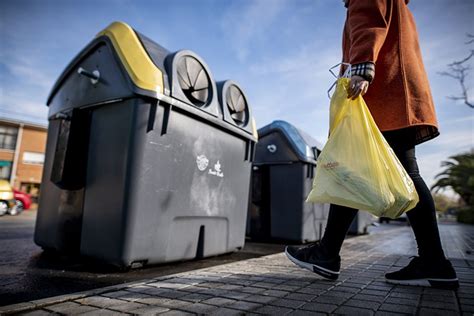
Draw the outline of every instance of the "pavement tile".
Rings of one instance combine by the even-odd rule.
[[[331,314],[340,315],[358,315],[365,316],[365,315],[369,316],[374,315],[374,312],[372,310],[354,307],[348,306],[343,306],[338,308]]]
[[[346,292],[350,293],[355,294],[361,291],[360,290],[359,288],[350,287],[342,285],[339,286],[336,286],[333,290],[342,292]]]
[[[214,296],[201,293],[193,293],[181,297],[180,299],[186,301],[195,302],[199,302],[208,299],[212,298]]]
[[[263,288],[249,287],[245,287],[240,290],[241,291],[245,293],[254,294],[265,292],[264,291],[266,290]]]
[[[124,303],[124,301],[122,300],[115,299],[99,296],[90,296],[92,297],[87,297],[75,300],[75,302],[84,305],[88,305],[103,308],[105,308],[109,306],[116,305]]]
[[[409,315],[413,315],[411,314],[397,313],[393,312],[383,311],[377,311],[375,314],[375,316],[394,316]]]
[[[382,291],[389,291],[394,287],[392,286],[386,286],[380,285],[370,284],[366,286],[365,289],[371,290]]]
[[[290,291],[296,291],[302,287],[292,285],[280,284],[272,286],[274,287],[271,288],[275,290]]]
[[[296,309],[300,307],[306,303],[303,301],[294,300],[282,298],[283,299],[278,299],[270,302],[269,305],[285,307],[289,308]]]
[[[342,292],[335,290],[331,290],[323,294],[325,294],[326,295],[340,297],[348,299],[349,298],[353,297],[355,294],[348,292]]]
[[[420,305],[421,307],[425,307],[434,309],[453,310],[457,310],[457,306],[454,303],[448,302],[431,301],[431,300],[422,299]]]
[[[267,304],[272,301],[276,299],[275,297],[267,296],[256,294],[257,295],[252,295],[245,298],[242,300],[246,301],[263,304]]]
[[[464,312],[470,313],[474,314],[474,305],[461,305],[461,311]]]
[[[419,294],[423,292],[423,288],[422,287],[418,287],[401,285],[397,285],[391,290],[394,292],[408,293],[415,294]]]
[[[371,310],[375,312],[381,305],[381,303],[372,301],[365,301],[354,299],[349,299],[348,301],[344,302],[344,306],[348,306]]]
[[[202,303],[212,305],[219,306],[223,306],[231,304],[236,302],[236,300],[228,299],[226,298],[215,297],[202,301]]]
[[[164,288],[152,287],[144,288],[146,287],[140,287],[142,288],[135,289],[132,291],[131,292],[131,288],[130,288],[125,289],[130,292],[138,293],[139,294],[153,295],[157,295],[161,293],[168,292],[172,291],[172,290]],[[180,289],[183,290],[185,289]]]
[[[163,301],[159,304],[160,306],[165,307],[172,309],[179,309],[195,304],[190,302],[176,299],[168,299],[170,300],[165,300]]]
[[[264,305],[260,304],[251,302],[239,301],[238,302],[228,305],[227,308],[237,309],[239,310],[248,311],[252,311]]]
[[[462,305],[474,305],[474,295],[473,297],[467,298],[460,297],[459,300]]]
[[[259,308],[255,310],[256,313],[268,315],[285,315],[289,313],[294,310],[289,308],[274,306],[268,305]]]
[[[457,299],[455,294],[453,291],[453,293],[446,295],[441,295],[427,294],[423,294],[422,299],[424,300],[440,302],[447,302],[455,304],[457,301]],[[473,295],[472,303],[474,306],[474,297]]]
[[[364,288],[366,288],[366,286],[365,284],[357,283],[350,282],[350,279],[349,281],[345,281],[343,284],[344,287],[347,287],[356,289],[360,290]],[[336,288],[338,288],[337,286]]]
[[[263,295],[278,297],[282,297],[287,295],[291,292],[286,291],[274,290],[267,290],[261,293]]]
[[[304,310],[297,310],[289,313],[288,315],[295,316],[323,316],[328,315],[325,313],[315,312]]]
[[[152,316],[163,313],[169,311],[169,309],[164,307],[154,306],[144,306],[146,307],[142,307],[132,310],[128,311],[136,315],[144,315],[148,316],[148,315]]]
[[[364,289],[357,293],[359,294],[370,295],[377,296],[381,296],[385,297],[389,293],[388,291],[374,290],[372,290]]]
[[[191,285],[192,284],[184,284],[171,282],[160,281],[156,282],[153,282],[145,284],[150,287],[162,288],[167,289],[179,289],[187,287]],[[204,283],[200,283],[199,285],[203,284]]]
[[[65,302],[60,304],[50,305],[43,308],[45,309],[54,312],[65,314],[76,314],[83,313],[97,309],[97,308],[90,306],[82,305],[78,303],[74,302]],[[124,302],[126,301],[121,301]]]
[[[420,303],[418,302],[420,301],[416,300],[401,298],[394,297],[390,297],[385,300],[385,303],[396,304],[410,306],[416,306]]]
[[[83,313],[82,312],[81,316],[93,316],[95,315],[99,316],[103,316],[124,315],[128,315],[128,314],[115,311],[107,309],[98,309]]]
[[[450,311],[444,310],[435,309],[423,307],[423,308],[420,309],[418,313],[419,316],[454,316],[459,315],[459,313],[454,311]]]
[[[189,316],[194,315],[196,314],[192,313],[176,310],[173,310],[166,312],[158,314],[161,316]]]
[[[400,298],[414,300],[418,301],[421,295],[419,294],[405,293],[395,292],[391,292],[390,294],[389,292],[388,298]]]
[[[170,300],[172,299],[157,297],[153,297],[149,296],[149,297],[136,300],[135,302],[147,305],[156,305],[161,306],[166,302],[172,301]]]
[[[251,294],[242,292],[234,291],[225,291],[220,294],[220,297],[228,298],[230,299],[241,300],[247,297],[253,295]]]
[[[240,290],[244,288],[244,286],[239,285],[227,284],[226,284],[222,286],[221,285],[220,289],[225,290]]]
[[[312,301],[320,303],[333,304],[340,305],[347,300],[347,298],[329,295],[324,295],[324,294],[316,298]]]
[[[310,301],[317,297],[317,295],[310,294],[296,293],[291,293],[284,297],[287,299],[297,300],[302,301]]]
[[[223,315],[225,316],[244,315],[248,315],[243,312],[243,311],[232,309],[225,307],[221,307],[209,314],[210,315],[215,315],[219,316]]]
[[[312,303],[307,303],[301,307],[300,308],[300,309],[305,310],[320,312],[330,313],[334,311],[338,306],[334,304],[327,304],[311,302]]]
[[[299,289],[295,292],[298,293],[300,293],[314,295],[319,295],[328,291],[324,289],[312,288],[308,287],[304,287],[304,288]]]
[[[382,303],[385,299],[385,297],[381,296],[368,295],[364,294],[356,294],[356,295],[352,297],[352,299],[359,300],[363,301],[376,302]]]
[[[111,297],[109,298],[114,298],[129,294],[132,294],[129,291],[121,290],[117,291],[114,291],[103,293],[100,295],[102,296]]]
[[[23,316],[39,316],[54,315],[58,315],[53,312],[42,310],[34,310],[34,311],[23,313],[20,314]]]
[[[107,308],[119,311],[126,312],[133,310],[147,307],[147,305],[134,302],[125,302],[122,304],[110,306]]]
[[[218,309],[218,307],[210,305],[199,303],[195,303],[188,305],[179,307],[179,309],[185,311],[193,313],[202,314],[208,314],[213,312]]]
[[[153,296],[146,294],[134,292],[124,291],[118,291],[117,294],[120,293],[120,295],[115,297],[116,298],[122,300],[133,301],[137,301],[143,299],[150,298]],[[112,295],[113,295],[113,293],[106,293],[107,296]],[[105,294],[103,295],[104,297],[105,295]]]
[[[223,286],[228,285],[228,284],[221,283],[217,282],[204,282],[197,285],[198,287],[213,288],[219,288]]]
[[[257,282],[251,285],[254,287],[262,287],[266,289],[272,289],[276,286],[275,285],[274,283],[264,282]]]
[[[399,313],[414,314],[416,311],[416,307],[414,306],[407,306],[395,304],[385,303],[384,303],[380,306],[379,310],[382,311],[386,311]]]

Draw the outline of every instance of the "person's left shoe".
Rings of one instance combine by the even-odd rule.
[[[285,253],[290,261],[302,268],[307,269],[325,278],[332,280],[337,280],[339,276],[341,260],[339,256],[332,258],[326,255],[318,241],[304,246],[286,246]]]
[[[459,282],[456,273],[449,260],[445,259],[437,262],[431,261],[426,261],[419,257],[414,257],[407,266],[397,271],[385,274],[386,283],[394,284],[422,286],[456,290],[459,286]]]

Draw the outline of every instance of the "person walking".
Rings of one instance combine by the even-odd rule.
[[[459,285],[455,270],[444,255],[437,224],[434,201],[428,188],[419,173],[415,153],[415,146],[439,136],[438,125],[431,93],[423,62],[414,18],[408,7],[409,0],[344,0],[347,14],[343,35],[343,62],[351,65],[351,75],[348,97],[354,99],[362,95],[378,127],[413,181],[419,197],[419,203],[407,214],[417,242],[418,256],[414,257],[407,266],[398,271],[386,274],[385,278],[388,283],[396,284],[430,286],[456,289]],[[339,254],[347,232],[358,210],[342,206],[331,204],[325,231],[321,241],[303,246],[287,246],[285,252],[289,259],[298,266],[308,269],[328,279],[336,280],[339,275],[341,260]]]

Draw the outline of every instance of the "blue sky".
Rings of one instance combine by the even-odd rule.
[[[328,128],[329,104],[326,92],[333,80],[327,69],[340,62],[342,29],[345,17],[345,9],[340,0],[189,0],[147,1],[115,0],[111,1],[19,0],[0,0],[0,116],[45,123],[47,115],[46,98],[53,84],[70,60],[101,30],[114,21],[123,21],[171,51],[190,49],[203,57],[217,80],[232,79],[238,82],[246,92],[259,128],[277,119],[286,120],[309,133],[319,140],[325,143]],[[474,34],[474,0],[412,0],[409,5],[417,22],[421,46],[437,110],[442,136],[417,148],[418,158],[422,174],[429,186],[440,169],[440,162],[450,156],[474,148],[474,110],[445,98],[460,91],[456,81],[439,75],[451,61],[461,59],[467,55],[469,47],[464,45],[466,32]],[[466,83],[474,95],[473,72]]]

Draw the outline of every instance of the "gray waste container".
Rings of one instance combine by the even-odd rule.
[[[244,95],[238,85],[229,81],[216,85],[208,68],[200,57],[189,51],[180,51],[173,54],[123,23],[115,22],[99,34],[67,67],[54,86],[48,100],[49,112],[49,124],[45,165],[34,242],[46,249],[77,253],[123,267],[204,257],[234,251],[244,246],[246,221],[250,191],[251,167],[257,135],[254,121]]]
[[[328,204],[320,204],[306,203],[305,199],[312,187],[317,156],[322,146],[319,142],[287,122],[278,120],[258,130],[259,140],[257,145],[253,167],[252,186],[252,201],[249,211],[247,235],[253,239],[260,240],[277,239],[301,242],[318,240],[323,232],[325,227],[328,210]]]

